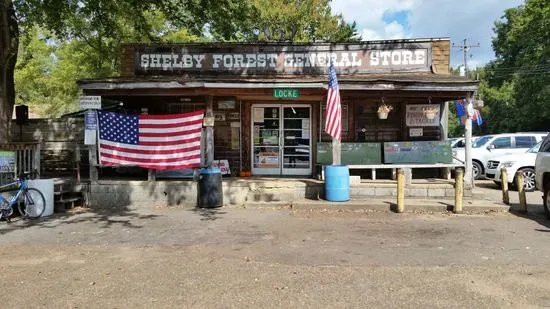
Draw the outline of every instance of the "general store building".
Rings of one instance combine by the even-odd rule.
[[[79,87],[88,95],[99,95],[104,102],[116,102],[110,107],[127,112],[158,114],[181,113],[203,109],[215,119],[213,134],[214,160],[227,160],[233,177],[249,171],[254,176],[295,176],[314,178],[319,175],[319,166],[328,160],[330,137],[324,133],[324,115],[330,58],[336,68],[342,102],[342,111],[344,160],[381,164],[388,163],[391,151],[384,142],[429,141],[446,141],[448,127],[449,101],[471,97],[477,86],[476,82],[450,74],[450,40],[446,38],[425,39],[375,41],[347,44],[185,44],[159,45],[129,44],[122,48],[120,77],[104,79],[79,81]],[[353,153],[358,143],[367,145],[368,158],[346,157],[346,152]],[[383,103],[393,108],[385,120],[376,112]],[[433,110],[435,115],[427,115],[425,110]]]

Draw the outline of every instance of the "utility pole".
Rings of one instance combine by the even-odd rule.
[[[462,45],[455,45],[455,43],[453,43],[452,47],[458,48],[463,50],[464,56],[464,60],[465,76],[468,77],[468,52],[470,48],[476,48],[480,47],[480,44],[478,43],[474,45],[468,45],[467,40],[468,39],[464,39]]]

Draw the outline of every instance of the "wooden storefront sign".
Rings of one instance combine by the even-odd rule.
[[[336,44],[317,44],[313,45],[281,44],[256,45],[252,44],[184,44],[162,45],[134,45],[134,62],[136,75],[166,75],[183,74],[192,72],[203,73],[224,73],[250,76],[257,75],[326,75],[332,60],[338,74],[345,74],[349,75],[371,73],[412,72],[429,72],[432,60],[432,45],[426,42],[410,43],[387,42],[383,43]]]

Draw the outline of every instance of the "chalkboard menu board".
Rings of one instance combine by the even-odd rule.
[[[381,143],[341,143],[342,153],[342,164],[347,165],[381,164],[382,161],[381,154],[382,156]],[[332,164],[332,143],[317,143],[317,164]]]
[[[449,164],[453,163],[452,156],[452,152],[450,142],[446,141],[416,141],[412,142],[384,142],[384,163],[389,164],[403,164],[407,163],[428,164],[437,164],[435,163]]]

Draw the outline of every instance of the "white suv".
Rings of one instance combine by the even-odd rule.
[[[473,173],[474,179],[480,179],[485,173],[487,169],[489,159],[494,157],[521,153],[525,152],[543,139],[548,133],[506,133],[504,134],[489,135],[478,137],[472,146]],[[458,161],[465,162],[465,149],[453,149],[453,155]]]
[[[499,186],[501,183],[501,169],[506,168],[508,175],[508,183],[515,186],[515,178],[516,172],[520,171],[524,178],[524,187],[525,191],[530,192],[535,190],[535,166],[536,158],[542,142],[540,142],[531,148],[526,152],[518,154],[495,157],[491,158],[488,162],[488,166],[486,172],[486,178],[493,179]]]
[[[537,155],[535,166],[536,184],[537,189],[543,192],[543,203],[546,216],[550,219],[550,158],[550,135],[548,135],[542,144]]]

